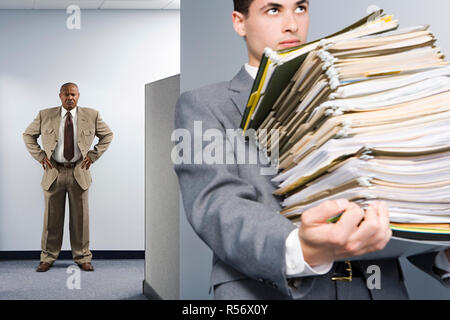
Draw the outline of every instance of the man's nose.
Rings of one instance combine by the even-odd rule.
[[[291,12],[287,12],[285,16],[283,28],[283,32],[290,32],[294,33],[298,31],[299,28],[298,25],[295,15],[295,13]]]

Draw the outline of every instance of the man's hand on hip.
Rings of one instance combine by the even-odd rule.
[[[44,171],[45,170],[48,168],[52,169],[53,167],[48,158],[46,157],[40,162],[43,167]]]
[[[312,267],[323,264],[331,263],[336,260],[357,256],[383,249],[389,241],[392,235],[389,225],[389,211],[385,203],[379,203],[371,204],[364,212],[359,206],[344,199],[339,200],[326,201],[318,206],[305,211],[302,215],[299,231],[299,236],[305,261]],[[329,223],[327,220],[342,213],[342,215],[337,223]]]
[[[81,167],[83,169],[85,168],[86,170],[89,169],[90,165],[93,163],[91,159],[87,156],[86,156],[83,161]]]

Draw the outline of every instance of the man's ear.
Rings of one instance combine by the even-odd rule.
[[[232,20],[234,29],[239,36],[244,37],[246,36],[246,29],[245,22],[246,18],[245,15],[237,11],[233,11],[232,16]]]

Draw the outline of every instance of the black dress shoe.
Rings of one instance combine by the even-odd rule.
[[[79,267],[84,271],[94,271],[94,269],[91,263],[89,262],[85,262],[87,263],[78,264]]]
[[[40,262],[40,263],[37,268],[36,271],[39,272],[45,272],[49,270],[51,266],[49,263],[45,262]]]

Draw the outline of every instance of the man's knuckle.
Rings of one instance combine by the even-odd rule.
[[[388,237],[387,235],[383,240],[384,245],[386,246],[389,242],[391,238],[388,233]]]
[[[345,246],[347,242],[344,236],[339,233],[338,233],[332,237],[332,244],[338,247],[345,247]]]
[[[328,211],[332,210],[334,206],[332,201],[328,200],[324,202],[323,203],[323,209],[327,211]]]
[[[385,245],[386,247],[386,242],[382,241],[380,242],[378,242],[375,246],[375,250],[378,251],[384,249]]]
[[[376,244],[381,243],[385,241],[385,236],[383,235],[378,234],[374,236],[373,239],[374,243]]]
[[[338,235],[338,233],[335,233],[330,236],[329,236],[328,240],[329,244],[331,244],[333,246],[340,246],[340,241],[341,241]]]
[[[359,251],[360,247],[360,243],[356,241],[354,242],[350,242],[346,244],[344,248],[345,250],[346,251],[352,255],[354,255]]]
[[[350,208],[359,208],[359,206],[354,202],[350,202],[349,205]]]
[[[351,255],[353,255],[353,251],[354,249],[353,247],[349,245],[345,245],[343,249],[344,249],[344,251]]]
[[[309,211],[305,211],[301,216],[301,224],[304,225],[308,225],[310,224],[312,220],[312,216]]]
[[[349,205],[349,210],[355,211],[362,212],[362,209],[356,204],[352,202]]]
[[[370,253],[378,251],[374,245],[372,245],[365,249],[365,253]]]
[[[367,221],[366,223],[368,228],[369,229],[375,232],[379,231],[380,227],[380,226],[376,221],[372,220],[371,221]]]

